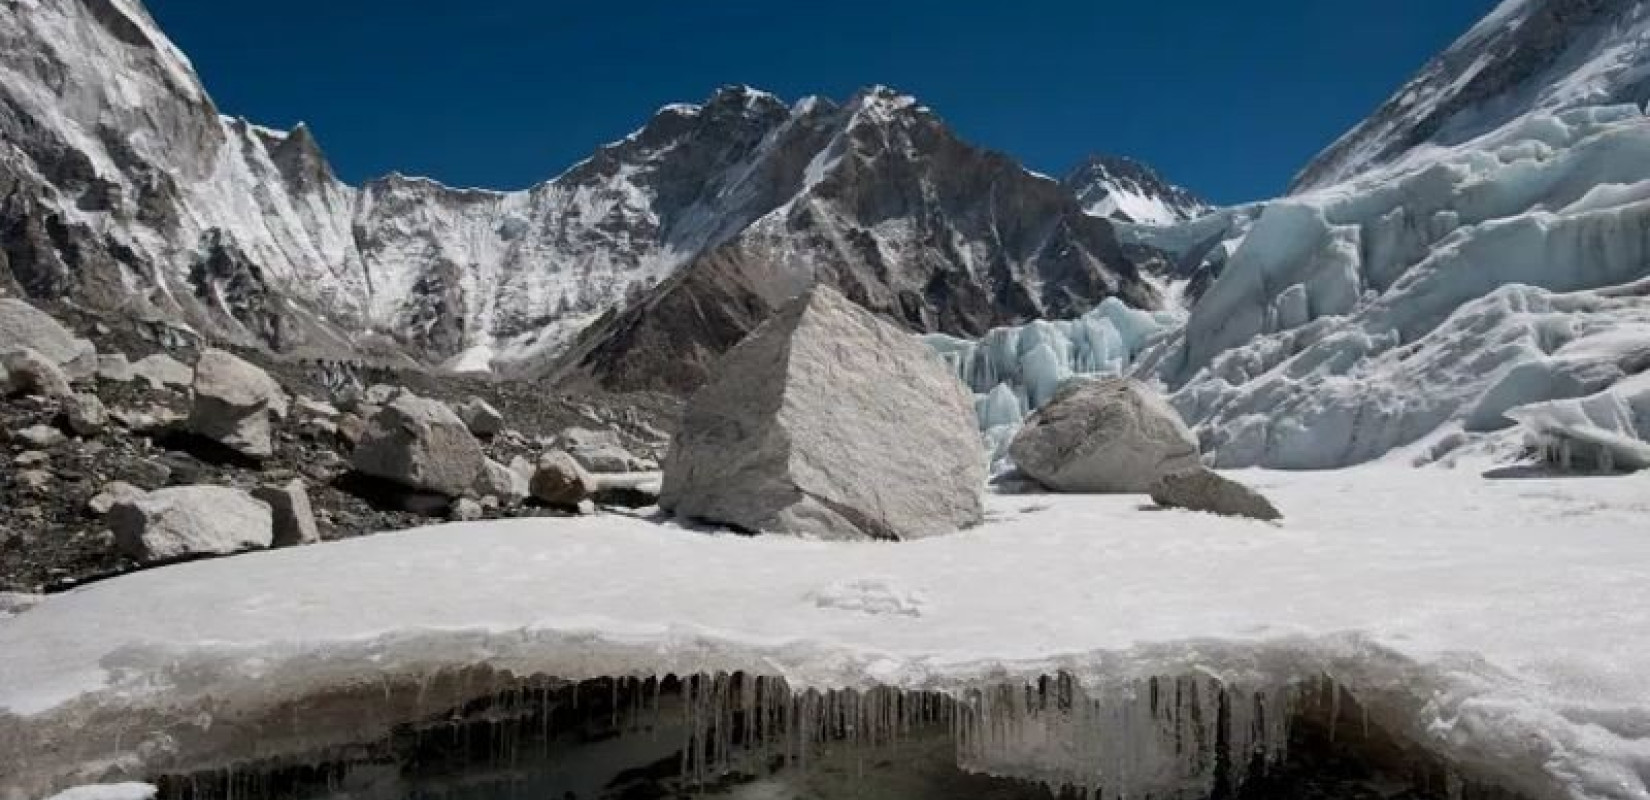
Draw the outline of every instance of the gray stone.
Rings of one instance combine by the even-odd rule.
[[[597,430],[576,427],[563,430],[553,441],[552,446],[566,452],[588,470],[597,473],[618,473],[644,471],[658,466],[633,456],[624,446],[618,434],[610,430]]]
[[[1052,491],[1076,493],[1145,493],[1163,475],[1200,466],[1198,440],[1173,409],[1149,387],[1128,378],[1107,378],[1089,381],[1074,381],[1061,388],[1052,400],[1030,417],[1010,445],[1010,457],[1024,473]]]
[[[334,420],[340,416],[341,412],[332,404],[303,396],[297,396],[292,403],[292,410],[298,414],[330,420]]]
[[[361,395],[359,399],[359,405],[384,406],[403,394],[407,391],[400,387],[384,384],[376,384],[367,388]]]
[[[87,504],[88,510],[100,517],[106,515],[118,503],[136,500],[145,494],[145,490],[123,481],[114,481],[105,485],[100,492],[91,498]]]
[[[64,401],[63,407],[68,428],[78,436],[94,436],[102,432],[108,425],[110,417],[108,410],[97,396],[83,393],[71,396]]]
[[[480,445],[451,408],[438,401],[402,393],[373,417],[355,450],[352,461],[354,468],[362,473],[390,480],[412,489],[428,490],[452,497],[460,496],[473,489],[484,469],[486,459]]]
[[[530,484],[530,492],[534,498],[555,506],[572,507],[589,498],[596,488],[595,482],[579,463],[563,451],[550,451],[541,456]]]
[[[44,354],[31,348],[23,348],[0,355],[0,368],[6,373],[5,390],[2,394],[21,394],[48,397],[66,397],[73,394],[68,375]]]
[[[128,383],[137,379],[136,373],[125,355],[121,353],[97,355],[96,377],[102,380],[119,383]]]
[[[48,487],[53,482],[53,475],[49,471],[37,469],[21,470],[17,475],[17,480],[19,484],[27,488],[38,490]]]
[[[457,406],[455,411],[474,435],[481,436],[493,436],[504,429],[504,417],[497,409],[480,397],[471,396]]]
[[[666,460],[660,506],[681,516],[732,525],[745,530],[796,533],[832,538],[912,539],[946,533],[981,522],[987,466],[970,394],[933,352],[908,332],[882,321],[827,287],[820,287],[788,304],[718,362],[711,381],[690,399]]]
[[[191,432],[218,442],[244,455],[255,458],[267,458],[274,453],[272,433],[274,420],[285,417],[289,406],[287,396],[278,383],[263,370],[229,353],[213,348],[203,352],[196,366],[193,385],[195,395],[187,425]]]
[[[47,449],[66,442],[68,437],[60,430],[50,425],[34,425],[15,432],[14,438],[33,448]]]
[[[36,351],[52,364],[58,367],[73,381],[90,377],[96,369],[96,350],[90,342],[77,337],[54,318],[23,301],[11,298],[0,298],[0,355],[26,349]]]
[[[1282,520],[1282,515],[1272,503],[1257,491],[1205,468],[1200,467],[1161,476],[1153,485],[1150,492],[1153,501],[1163,507],[1179,508],[1228,516],[1239,516],[1265,521]]]
[[[44,451],[34,450],[22,452],[13,459],[13,464],[19,467],[33,467],[46,464],[50,462],[50,455]]]
[[[133,373],[136,377],[143,380],[155,389],[170,388],[185,388],[190,386],[194,379],[194,370],[166,354],[158,353],[143,358],[131,365]]]
[[[455,521],[475,521],[483,518],[485,511],[481,503],[468,498],[461,498],[454,503],[450,512],[450,518]]]
[[[270,506],[240,490],[213,486],[188,486],[162,489],[135,498],[116,502],[107,518],[120,552],[140,562],[147,563],[201,555],[222,555],[270,546],[273,539],[273,521]]]
[[[268,504],[272,510],[273,527],[272,544],[275,548],[312,544],[320,541],[320,535],[306,485],[302,479],[295,478],[285,484],[260,487],[252,492],[253,497]]]
[[[489,459],[484,462],[483,469],[475,488],[476,494],[482,497],[492,497],[504,503],[515,504],[527,498],[530,493],[530,477],[522,475],[511,468]]]

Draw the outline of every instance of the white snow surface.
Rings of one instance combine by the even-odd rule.
[[[1237,476],[1271,496],[1288,516],[1282,527],[1175,511],[1144,510],[1134,496],[991,496],[985,526],[920,542],[850,544],[704,534],[625,515],[460,524],[149,570],[59,595],[0,625],[0,727],[46,725],[71,708],[159,709],[209,726],[211,718],[327,688],[474,665],[575,677],[743,668],[783,676],[795,686],[844,687],[878,684],[937,690],[1064,669],[1095,685],[1199,668],[1221,674],[1261,672],[1285,681],[1326,673],[1370,704],[1377,723],[1408,731],[1434,750],[1535,797],[1645,799],[1650,790],[1650,483],[1643,477],[1487,479],[1476,471],[1379,466],[1325,473],[1250,472]],[[74,726],[54,733],[54,751],[106,758],[74,744],[99,732]]]

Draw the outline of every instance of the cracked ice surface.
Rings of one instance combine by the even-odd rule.
[[[985,679],[1019,678],[1066,670],[1093,687],[1195,669],[1263,683],[1327,674],[1371,705],[1378,722],[1404,731],[1440,753],[1535,797],[1645,798],[1650,760],[1650,485],[1643,476],[1491,481],[1472,471],[1374,466],[1331,473],[1245,473],[1289,515],[1282,527],[1172,511],[1148,511],[1132,496],[992,496],[988,523],[976,529],[921,542],[852,544],[702,534],[624,515],[462,524],[145,571],[54,597],[0,625],[0,743],[51,741],[51,752],[18,748],[36,768],[67,769],[52,758],[111,758],[85,709],[115,709],[123,721],[149,714],[219,717],[343,684],[376,682],[479,664],[577,679],[602,675],[754,669],[804,687],[890,686],[945,691]],[[870,602],[921,596],[920,615],[865,612]],[[141,762],[144,726],[131,726],[120,746]],[[0,765],[0,797],[23,780],[16,765]]]

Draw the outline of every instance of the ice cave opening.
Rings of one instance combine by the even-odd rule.
[[[685,797],[772,798],[987,798],[998,800],[1093,798],[1441,798],[1512,798],[1518,795],[1473,778],[1415,742],[1413,736],[1378,723],[1348,688],[1324,676],[1270,687],[1240,686],[1203,672],[1153,678],[1094,692],[1070,674],[919,690],[872,687],[838,690],[794,689],[782,678],[743,673],[567,681],[544,677],[521,679],[485,668],[446,672],[420,685],[341,690],[257,720],[239,720],[218,761],[182,758],[141,777],[157,786],[161,800],[317,800],[337,798],[441,798],[445,800],[570,800]],[[296,742],[306,727],[357,715],[359,703],[377,703],[404,717],[387,734],[341,746],[248,759],[271,739]]]

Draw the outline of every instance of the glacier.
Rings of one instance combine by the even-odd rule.
[[[1267,202],[1243,226],[1200,222],[1233,246],[1179,331],[1140,355],[1135,374],[1161,380],[1173,391],[1172,402],[1197,430],[1213,463],[1225,467],[1332,468],[1367,461],[1450,432],[1469,444],[1504,439],[1521,406],[1590,395],[1646,369],[1650,345],[1641,335],[1650,316],[1650,182],[1650,122],[1637,106],[1606,106],[1533,113],[1417,165],[1408,161],[1323,189]]]
[[[1153,712],[1151,686],[1189,686],[1265,701],[1235,704],[1230,753],[1276,752],[1285,715],[1330,684],[1368,715],[1362,726],[1410,743],[1463,777],[1536,799],[1643,800],[1650,771],[1650,641],[1624,633],[1650,629],[1650,589],[1638,566],[1650,560],[1642,523],[1649,510],[1641,478],[1485,480],[1466,464],[1453,471],[1380,465],[1333,472],[1248,472],[1241,476],[1289,512],[1285,528],[1189,512],[1145,510],[1132,496],[988,496],[988,523],[951,536],[892,546],[717,535],[628,515],[458,524],[147,570],[56,595],[0,624],[0,753],[0,798],[38,798],[73,785],[241,769],[288,757],[347,752],[415,723],[441,725],[452,715],[496,715],[548,688],[614,676],[621,688],[671,675],[696,678],[702,721],[751,702],[745,685],[718,676],[760,675],[799,719],[837,719],[867,737],[891,730],[887,690],[968,708],[957,760],[973,769],[1056,785],[1103,787],[1107,796],[1173,796],[1158,781],[1206,789],[1203,757],[1169,746],[1191,721]],[[1036,700],[1057,684],[1062,695],[1091,700],[1049,715]]]
[[[923,340],[940,355],[958,378],[975,394],[976,415],[994,461],[1002,461],[1009,443],[1025,418],[1052,398],[1065,380],[1123,374],[1154,339],[1182,325],[1183,319],[1175,310],[1147,311],[1136,309],[1114,297],[1104,300],[1092,310],[1072,320],[1040,321],[994,329],[976,341],[939,334],[924,335]]]

